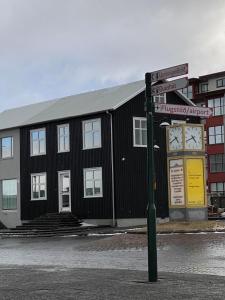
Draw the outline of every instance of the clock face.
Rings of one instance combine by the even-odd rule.
[[[181,150],[183,149],[182,131],[182,127],[170,127],[169,130],[169,142],[168,147],[170,151]]]
[[[202,127],[196,126],[185,126],[185,149],[192,150],[202,150],[203,148],[203,140],[202,131]]]

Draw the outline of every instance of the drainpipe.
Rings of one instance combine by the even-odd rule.
[[[113,135],[113,130],[112,115],[113,114],[108,111],[105,112],[110,116],[110,131],[111,137],[111,167],[112,185],[112,226],[115,227],[116,227],[115,210],[115,191],[114,174],[114,152]]]

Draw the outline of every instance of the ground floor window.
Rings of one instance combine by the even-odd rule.
[[[47,198],[47,192],[46,190],[47,186],[46,177],[46,173],[40,173],[36,174],[31,174],[31,200],[46,200]]]
[[[15,179],[10,179],[6,180],[2,180],[2,209],[5,210],[13,210],[17,209],[17,180]]]
[[[211,183],[210,186],[211,193],[224,193],[225,189],[225,182],[217,182],[215,183]]]
[[[101,197],[103,196],[102,185],[102,168],[98,167],[100,168],[92,168],[84,169],[84,196],[85,198],[92,197]]]

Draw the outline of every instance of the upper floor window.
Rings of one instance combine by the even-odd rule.
[[[193,97],[192,85],[191,85],[187,87],[179,90],[182,94],[184,94],[187,98],[192,99]]]
[[[13,137],[4,137],[0,139],[1,148],[0,155],[2,159],[9,158],[13,157]]]
[[[220,79],[216,80],[216,82],[217,88],[224,87],[225,87],[225,78]]]
[[[156,103],[166,103],[166,93],[162,93],[164,94],[160,94],[156,96],[153,96],[153,101]]]
[[[209,155],[210,172],[213,173],[217,172],[221,172],[225,171],[225,165],[224,154],[211,154],[213,155]]]
[[[40,173],[36,174],[31,174],[31,200],[46,200],[47,198],[47,186],[46,177],[46,173]]]
[[[70,143],[69,128],[69,124],[61,124],[63,125],[58,125],[57,129],[58,133],[58,152],[66,152],[70,150]]]
[[[98,168],[92,168],[84,169],[84,196],[85,198],[90,197],[101,197],[103,196],[102,187],[102,168],[100,167]]]
[[[201,92],[203,92],[203,93],[208,91],[208,83],[201,83]]]
[[[15,179],[9,179],[5,180],[2,180],[2,209],[5,210],[13,210],[17,209],[17,180]]]
[[[209,99],[208,102],[208,107],[213,108],[213,114],[214,116],[223,115],[224,113],[225,98],[223,97],[217,97],[219,98]]]
[[[210,127],[208,128],[208,132],[209,144],[216,144],[223,143],[224,141],[224,126],[216,126],[214,127]]]
[[[83,121],[83,149],[101,148],[101,119],[94,119],[92,120]]]
[[[46,154],[46,132],[45,128],[43,128],[39,129],[31,130],[30,135],[31,152],[31,156],[42,155]]]
[[[147,145],[147,122],[146,118],[140,117],[134,117],[133,120],[133,145],[137,147],[146,147]]]

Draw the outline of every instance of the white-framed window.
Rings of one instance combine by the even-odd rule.
[[[46,130],[45,128],[41,128],[39,129],[35,129],[30,131],[30,134],[31,156],[44,155],[46,154]]]
[[[103,197],[102,178],[102,168],[100,167],[96,167],[98,168],[88,168],[84,169],[83,173],[84,179],[84,198],[99,197]]]
[[[211,193],[224,193],[225,191],[225,182],[214,182],[216,183],[211,183],[210,185],[210,189]]]
[[[66,152],[70,151],[70,137],[69,128],[69,124],[62,124],[57,126],[58,144],[58,152]]]
[[[2,209],[5,210],[16,210],[17,208],[17,179],[8,179],[6,180],[2,180]]]
[[[208,107],[213,108],[213,114],[214,116],[223,115],[224,113],[225,98],[223,97],[216,97],[218,98],[208,99]]]
[[[154,103],[161,103],[165,104],[166,102],[166,93],[162,93],[164,94],[158,94],[160,95],[153,96],[153,99]]]
[[[47,182],[46,173],[34,173],[36,174],[31,174],[31,200],[46,200],[47,198]]]
[[[138,147],[146,147],[147,145],[147,122],[146,118],[140,117],[133,117],[133,146]]]
[[[83,129],[83,149],[101,148],[101,120],[100,118],[98,119],[94,119],[83,121],[82,125]]]
[[[1,145],[0,153],[0,157],[3,159],[9,158],[13,157],[13,137],[4,137],[0,139],[0,147]]]
[[[224,127],[223,125],[221,126],[209,127],[208,130],[208,134],[209,144],[217,144],[224,143]]]

